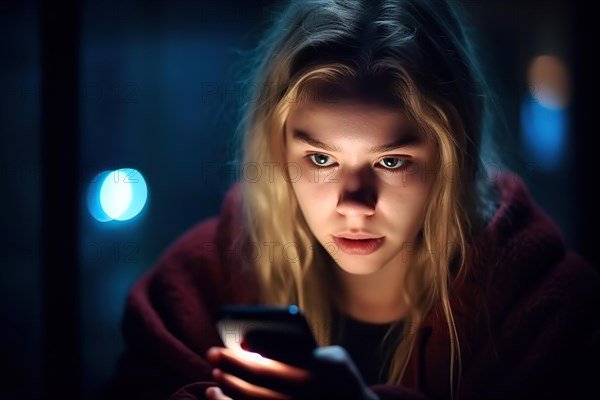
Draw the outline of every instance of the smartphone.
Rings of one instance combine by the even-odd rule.
[[[303,368],[309,368],[312,362],[312,352],[318,345],[304,316],[294,304],[288,307],[275,307],[255,305],[236,305],[223,307],[217,317],[217,328],[225,346],[229,349],[250,351],[281,362]]]

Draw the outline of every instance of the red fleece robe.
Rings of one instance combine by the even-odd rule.
[[[493,218],[474,241],[466,257],[471,266],[467,275],[453,284],[450,294],[460,341],[461,371],[456,399],[545,399],[600,398],[600,273],[567,249],[555,225],[533,202],[522,183],[514,174],[504,174],[496,181],[500,195],[500,204]],[[128,297],[123,322],[123,331],[126,349],[102,398],[119,399],[203,399],[205,387],[212,386],[211,367],[204,357],[209,346],[223,346],[214,325],[214,317],[222,304],[257,302],[256,285],[244,261],[250,259],[249,253],[235,245],[241,230],[239,186],[234,186],[226,196],[219,216],[199,223],[171,245],[154,267],[146,272],[133,287]],[[447,324],[439,307],[434,307],[422,325],[402,385],[375,385],[371,387],[382,399],[450,398],[449,380],[450,348]]]

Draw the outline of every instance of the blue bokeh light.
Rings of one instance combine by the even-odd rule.
[[[565,109],[548,107],[528,97],[521,103],[521,127],[523,134],[523,149],[528,159],[533,162],[542,169],[547,171],[554,170],[558,167],[562,160],[565,152],[567,128],[567,113]]]
[[[106,178],[112,171],[103,171],[95,176],[90,183],[88,188],[87,201],[88,209],[93,217],[97,220],[101,222],[107,222],[113,219],[104,212],[104,211],[101,205],[100,200],[100,189]]]
[[[298,306],[294,305],[290,305],[288,308],[288,312],[291,314],[297,314],[299,313],[299,309]]]
[[[97,175],[92,181],[89,187],[87,201],[89,210],[92,216],[97,220],[103,222],[107,222],[113,220],[124,221],[132,219],[140,213],[146,204],[148,192],[146,182],[142,175],[138,170],[130,168],[122,168],[117,170],[105,171]]]
[[[121,215],[115,218],[115,219],[123,221],[131,219],[138,215],[141,212],[145,205],[147,200],[147,185],[141,173],[137,169],[124,168],[117,171],[115,171],[120,173],[124,183],[128,184],[131,190],[132,195],[127,208]]]
[[[127,180],[127,176],[120,171],[122,170],[117,170],[109,173],[104,180],[103,184],[101,185],[99,197],[101,206],[106,215],[113,219],[119,219],[128,209],[132,201],[133,193],[131,185]]]

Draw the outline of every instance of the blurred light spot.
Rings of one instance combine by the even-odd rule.
[[[100,199],[100,189],[104,181],[107,176],[112,171],[105,171],[96,175],[91,182],[88,189],[87,202],[88,208],[92,216],[97,220],[102,222],[106,222],[111,220],[112,218],[107,215],[104,211],[101,206]]]
[[[299,311],[298,307],[295,305],[290,305],[288,308],[289,313],[293,314],[297,314]]]
[[[568,104],[570,100],[571,85],[568,70],[562,60],[555,56],[549,55],[542,55],[533,59],[529,67],[528,74],[529,87],[530,95],[538,102],[545,107],[553,109],[564,109]]]
[[[97,175],[89,186],[88,195],[88,207],[93,217],[102,222],[106,222],[112,220],[124,221],[132,218],[139,214],[145,206],[147,198],[147,185],[141,173],[135,169],[127,168],[123,168],[112,171],[105,171]]]
[[[548,108],[537,102],[531,102],[526,99],[521,106],[521,126],[523,134],[523,149],[528,160],[533,161],[536,165],[545,170],[551,170],[556,168],[560,164],[565,148],[565,139],[567,127],[567,116],[565,110]]]
[[[528,69],[529,92],[521,104],[521,115],[522,147],[526,158],[540,168],[547,171],[556,169],[562,160],[565,152],[568,123],[567,107],[569,103],[571,89],[568,71],[564,63],[557,57],[549,55],[542,55],[533,59]]]
[[[115,219],[125,221],[123,220],[128,220],[136,216],[141,212],[145,205],[147,200],[147,185],[141,173],[134,169],[125,168],[119,170],[124,176],[124,183],[129,184],[132,193],[131,200],[127,209],[123,214]]]
[[[121,217],[130,206],[132,198],[132,192],[131,185],[127,182],[125,182],[125,176],[118,169],[108,174],[103,183],[100,190],[100,203],[102,208],[107,215],[113,219],[117,219]]]

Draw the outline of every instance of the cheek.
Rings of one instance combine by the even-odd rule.
[[[418,191],[424,188],[426,190],[430,185],[436,173],[435,169],[429,163],[423,162],[415,162],[403,171],[401,175],[401,179],[404,187],[416,188],[414,190]]]
[[[385,219],[398,230],[403,232],[409,236],[415,235],[422,225],[425,214],[429,193],[429,185],[424,182],[419,178],[416,177],[411,180],[407,178],[402,185],[387,186],[389,187],[381,193],[378,206],[381,214],[385,215]]]
[[[316,184],[309,179],[311,178],[307,178],[303,177],[292,183],[297,200],[305,216],[322,213],[325,211],[324,205],[329,203],[331,196],[331,190],[329,190],[331,185],[322,185]]]
[[[315,182],[314,178],[315,170],[305,168],[302,172],[302,176],[295,181],[291,182],[300,208],[308,224],[313,228],[321,225],[330,219],[337,203],[337,186],[335,183],[319,182]]]

